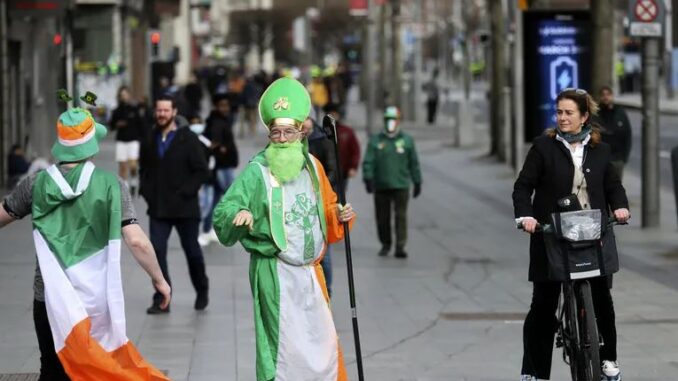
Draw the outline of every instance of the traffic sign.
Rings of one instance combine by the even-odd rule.
[[[665,7],[664,0],[629,0],[628,18],[631,20],[629,31],[631,36],[638,37],[661,37],[663,32],[663,25],[665,17]]]
[[[652,22],[657,18],[658,8],[656,2],[653,0],[637,0],[634,7],[634,12],[637,21],[646,22]]]

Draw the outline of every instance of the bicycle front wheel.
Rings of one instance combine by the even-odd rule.
[[[581,380],[590,381],[600,381],[601,366],[599,350],[600,342],[591,291],[591,287],[588,281],[583,281],[578,285],[577,296],[578,307],[577,320],[579,328],[579,333],[580,357],[579,368]]]
[[[563,294],[563,307],[564,311],[561,329],[564,345],[563,349],[566,355],[571,374],[572,381],[578,381],[580,377],[581,360],[579,338],[580,338],[577,317],[577,303],[573,287],[568,283],[564,283],[562,288]]]

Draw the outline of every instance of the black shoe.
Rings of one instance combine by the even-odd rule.
[[[197,295],[194,306],[195,310],[203,310],[207,307],[208,303],[208,291],[202,291],[197,293]]]
[[[170,312],[170,308],[169,306],[165,309],[161,308],[159,303],[154,303],[146,310],[147,314],[151,315],[162,314],[166,314]]]
[[[403,259],[408,257],[408,255],[405,251],[401,249],[402,250],[397,250],[395,253],[395,257]]]
[[[386,247],[381,247],[383,248],[379,251],[378,256],[383,257],[387,256],[389,253],[390,249]]]

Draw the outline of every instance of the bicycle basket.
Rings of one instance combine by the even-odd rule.
[[[583,210],[551,214],[551,220],[554,234],[543,234],[548,262],[548,276],[550,280],[559,281],[574,279],[583,279],[605,275],[605,260],[602,249],[604,239],[603,230],[603,216],[600,210]]]
[[[566,240],[570,242],[588,242],[600,240],[602,233],[602,212],[598,209],[592,210],[582,210],[560,213],[553,213],[551,216],[555,234],[558,238]]]

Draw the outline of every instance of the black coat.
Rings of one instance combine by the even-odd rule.
[[[112,129],[116,129],[116,140],[123,142],[132,142],[140,139],[142,132],[144,128],[143,124],[143,120],[137,106],[129,104],[121,103],[113,112],[109,125]],[[123,122],[127,125],[119,129],[117,126],[118,122]]]
[[[334,187],[337,181],[336,168],[336,157],[333,143],[322,130],[322,127],[314,123],[314,127],[310,135],[307,139],[309,153],[316,157],[321,163],[330,182]]]
[[[610,108],[601,105],[598,115],[594,120],[601,125],[601,135],[603,141],[611,146],[611,160],[618,161],[628,162],[631,150],[632,142],[632,132],[630,123],[627,114],[621,107],[614,105]]]
[[[572,194],[574,167],[570,152],[562,143],[554,138],[544,135],[535,139],[529,151],[519,176],[514,185],[513,198],[515,217],[534,217],[541,223],[549,223],[550,214],[558,211],[557,200]],[[628,200],[620,179],[610,162],[611,155],[609,145],[601,143],[594,147],[589,144],[585,148],[583,167],[586,181],[591,209],[600,209],[607,219],[608,210],[615,210],[621,208],[628,208]],[[547,265],[543,235],[537,232],[530,237],[530,258],[529,281],[547,281]],[[617,255],[616,248],[610,247],[610,255]]]
[[[200,212],[198,200],[198,192],[201,186],[209,177],[208,167],[204,152],[204,146],[195,134],[187,128],[179,128],[162,158],[159,157],[157,149],[157,137],[159,132],[155,129],[146,135],[142,141],[140,157],[140,193],[148,203],[148,215],[154,218],[200,218]]]
[[[204,136],[211,141],[213,145],[212,152],[215,158],[216,166],[217,169],[224,168],[234,168],[238,166],[239,162],[239,155],[232,130],[233,120],[232,116],[223,116],[214,109],[210,114],[206,121]],[[221,149],[225,147],[225,152]]]

